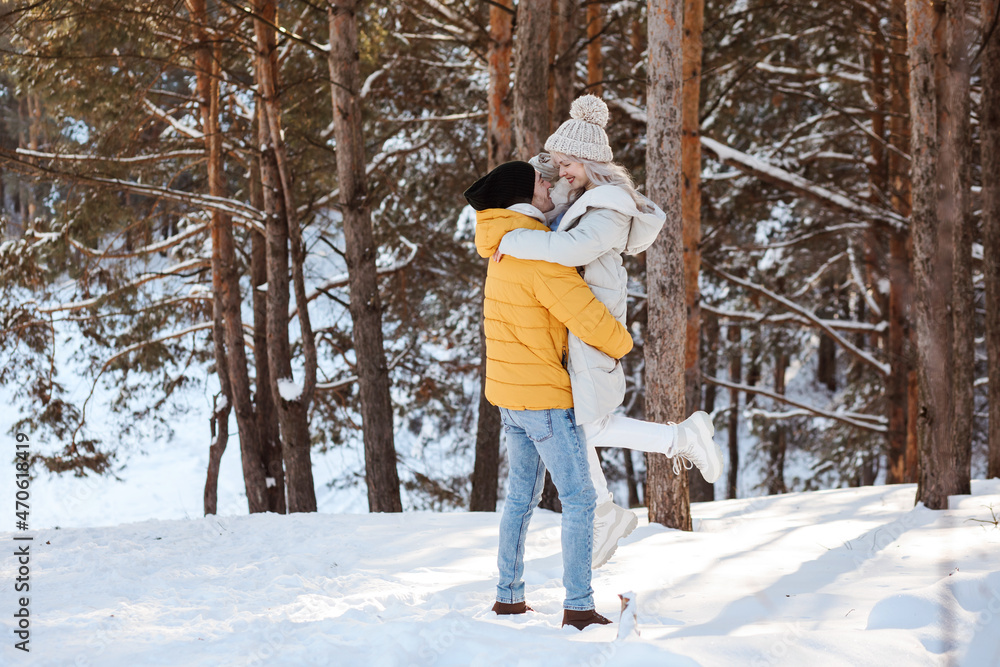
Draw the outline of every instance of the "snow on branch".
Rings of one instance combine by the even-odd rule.
[[[848,242],[848,252],[852,281],[864,299],[870,311],[878,317],[882,317],[882,311],[880,307],[871,295],[869,290],[864,283],[861,272],[858,267],[856,256],[854,251],[853,244]]]
[[[264,218],[261,211],[241,201],[217,196],[187,192],[159,186],[149,185],[119,179],[98,177],[85,177],[80,180],[89,180],[93,182],[117,186],[134,193],[157,197],[219,211],[224,214],[243,219],[251,223],[257,223],[262,234],[264,230],[260,223]]]
[[[391,122],[407,124],[411,123],[432,122],[448,122],[480,118],[484,118],[488,115],[487,112],[469,112],[465,113],[458,113],[441,116],[428,116],[408,118],[391,118],[386,120]]]
[[[369,164],[365,168],[366,177],[370,177],[384,163],[394,156],[411,153],[420,150],[429,144],[431,140],[427,140],[415,146],[408,147],[393,151],[380,153],[374,156]],[[313,202],[301,205],[297,209],[298,215],[305,215],[309,210],[327,207],[338,208],[340,204],[335,202],[339,197],[339,187]],[[332,124],[328,129],[332,131]]]
[[[80,301],[61,304],[45,308],[40,308],[38,312],[44,314],[51,314],[57,312],[81,310],[95,306],[108,298],[111,294],[134,288],[157,279],[177,275],[190,270],[199,270],[210,266],[210,258],[193,258],[167,268],[162,271],[146,273],[141,275],[134,281],[117,289],[112,293]]]
[[[846,232],[866,230],[871,227],[870,223],[844,223],[805,233],[786,240],[762,245],[736,246],[724,246],[720,247],[720,252],[759,251],[786,248],[826,235]]]
[[[418,0],[418,2],[434,11],[447,20],[447,23],[442,26],[452,32],[457,34],[456,26],[466,33],[466,38],[471,42],[476,34],[482,29],[460,14],[454,11],[445,4],[436,0]]]
[[[114,178],[93,176],[63,171],[37,163],[33,160],[48,159],[34,156],[29,160],[15,152],[0,150],[0,161],[32,173],[44,173],[62,181],[66,181],[111,186],[134,193],[177,202],[200,208],[219,211],[256,227],[259,231],[264,232],[261,222],[265,219],[263,213],[258,209],[242,201],[221,197],[178,190],[161,186],[146,184]]]
[[[887,433],[888,429],[885,418],[861,413],[835,412],[825,410],[796,401],[785,396],[756,386],[734,383],[723,380],[706,375],[702,375],[702,379],[712,384],[722,387],[764,396],[772,399],[801,409],[815,415],[839,421],[860,428],[880,433]]]
[[[132,156],[105,156],[89,154],[69,154],[51,153],[21,148],[17,148],[16,152],[22,156],[65,161],[98,161],[125,164],[142,164],[189,157],[204,157],[205,153],[204,149],[185,149],[156,154],[152,154]]]
[[[209,224],[196,225],[186,230],[159,242],[147,245],[127,253],[111,253],[107,251],[100,251],[89,247],[68,236],[69,243],[85,254],[91,257],[106,259],[117,259],[138,257],[163,251],[191,237],[198,235],[209,228]]]
[[[348,386],[358,381],[358,375],[354,375],[332,382],[317,383],[314,389],[325,391],[335,391]],[[393,358],[389,363],[387,367],[390,371],[394,369],[412,349],[413,345],[408,345]]]
[[[420,246],[409,241],[404,237],[400,237],[400,241],[409,248],[409,253],[405,258],[397,260],[386,266],[377,268],[376,272],[378,276],[384,275],[398,271],[404,268],[412,262]],[[346,286],[349,282],[349,274],[342,274],[329,279],[314,291],[307,295],[307,302],[310,302],[319,297],[328,290]],[[291,311],[291,317],[295,317],[297,313],[297,308]]]
[[[843,194],[817,184],[803,177],[765,162],[707,137],[701,136],[701,146],[720,161],[761,180],[863,218],[886,223],[900,230],[908,229],[909,221],[895,212],[878,208],[864,202],[858,202]],[[633,120],[643,124],[647,123],[647,113],[642,109],[624,100],[612,99],[607,102],[622,111]]]
[[[212,328],[213,322],[203,322],[152,340],[144,341],[131,345],[115,354],[104,363],[98,376],[106,371],[108,367],[118,359],[132,352],[147,346],[160,343],[169,340]]]
[[[795,298],[802,296],[817,282],[828,269],[838,261],[846,256],[845,252],[841,252],[827,260],[817,271],[803,281],[802,287],[791,296]]]
[[[204,140],[204,134],[196,129],[183,124],[168,113],[162,110],[148,99],[144,97],[143,104],[146,109],[155,116],[169,125],[179,133],[190,138],[200,140]]]
[[[159,343],[200,331],[213,328],[214,324],[210,322],[203,322],[155,339],[136,343],[116,353],[106,361],[94,378],[90,391],[81,408],[80,417],[71,437],[71,443],[75,444],[77,435],[85,423],[87,406],[94,393],[98,382],[108,367],[118,359],[134,351],[150,345]]]
[[[808,310],[799,306],[788,299],[766,288],[735,276],[703,260],[704,266],[721,277],[728,281],[760,294],[764,295],[803,317],[824,331],[836,342],[858,359],[872,366],[884,376],[888,376],[890,372],[889,365],[878,361],[868,353],[854,345],[844,338],[824,321]]]
[[[877,208],[867,203],[856,201],[847,196],[815,183],[803,177],[765,162],[747,154],[731,148],[715,140],[702,136],[701,143],[703,148],[722,162],[764,181],[865,219],[874,220],[889,224],[898,229],[906,229],[908,225],[907,219],[893,212]]]
[[[724,309],[702,302],[700,306],[702,310],[723,319],[756,324],[791,324],[803,326],[816,326],[814,322],[806,318],[793,313],[784,313],[776,315]],[[831,329],[852,333],[883,333],[888,327],[888,323],[884,321],[877,324],[844,320],[819,319],[822,323]]]

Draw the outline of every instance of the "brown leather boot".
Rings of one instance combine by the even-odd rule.
[[[526,613],[528,611],[535,611],[523,601],[514,603],[503,603],[498,601],[493,604],[492,611],[499,615],[513,615]]]
[[[593,624],[598,624],[605,625],[613,622],[599,614],[594,609],[582,611],[572,610],[565,609],[563,619],[562,626],[571,625],[579,630],[583,630],[586,627]]]

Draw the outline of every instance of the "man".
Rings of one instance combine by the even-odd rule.
[[[562,502],[562,542],[565,594],[563,624],[579,628],[611,622],[595,611],[591,578],[595,493],[590,477],[585,444],[574,420],[571,384],[567,369],[567,328],[582,340],[617,359],[632,349],[632,340],[624,326],[599,302],[575,269],[550,263],[510,258],[502,263],[490,262],[486,279],[484,312],[487,353],[486,398],[501,409],[510,463],[508,492],[500,527],[497,598],[493,610],[499,614],[517,614],[529,611],[524,599],[523,560],[528,523],[541,495],[545,470],[549,470]],[[544,212],[553,208],[548,193],[550,186],[526,161],[502,164],[467,189],[465,197],[477,212],[476,245],[481,257],[488,258],[495,253],[504,234],[514,229],[545,229]]]

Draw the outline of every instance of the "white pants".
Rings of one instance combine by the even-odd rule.
[[[616,414],[609,414],[599,420],[580,425],[585,435],[590,475],[597,495],[597,505],[612,501],[613,497],[609,490],[596,449],[598,447],[614,447],[669,455],[676,437],[677,426],[643,421],[626,417]]]

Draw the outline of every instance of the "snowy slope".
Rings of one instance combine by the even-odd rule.
[[[615,643],[616,625],[579,631],[558,628],[562,600],[558,515],[539,511],[529,531],[526,576],[528,601],[537,611],[521,617],[498,618],[488,611],[493,598],[498,514],[410,513],[399,515],[260,515],[148,521],[102,528],[44,529],[31,533],[31,654],[14,650],[11,619],[15,603],[13,558],[1,560],[0,587],[5,629],[0,665],[366,665],[705,665],[960,665],[972,667],[1000,665],[1000,528],[973,520],[990,518],[989,504],[1000,510],[1000,480],[973,482],[973,496],[953,498],[949,512],[912,508],[913,486],[836,490],[693,505],[697,531],[684,533],[641,522],[610,563],[594,574],[598,610],[617,620],[618,592],[636,591],[640,636]],[[14,533],[0,535],[9,549]]]

